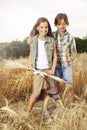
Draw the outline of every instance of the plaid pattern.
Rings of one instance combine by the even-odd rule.
[[[70,59],[70,56],[74,53],[76,53],[76,45],[74,37],[73,37],[66,31],[62,37],[57,31],[55,32],[54,33],[54,38],[57,44],[57,49],[58,61],[57,68],[61,68],[59,67],[63,68],[69,65],[70,64],[66,61],[69,57]]]

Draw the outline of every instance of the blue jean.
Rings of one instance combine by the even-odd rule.
[[[67,84],[68,83],[72,83],[73,82],[72,73],[72,65],[69,65],[69,66],[62,68],[56,68],[55,72],[55,76],[60,77],[60,78],[65,80]],[[51,95],[54,100],[56,100],[58,98],[58,94],[53,94]]]
[[[68,83],[73,83],[72,72],[72,64],[68,66],[63,68],[56,68],[55,72],[55,76],[59,77],[65,80],[67,84]]]

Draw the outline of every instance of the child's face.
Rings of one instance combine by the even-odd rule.
[[[48,23],[47,22],[44,22],[40,23],[40,24],[37,28],[38,32],[39,30],[39,35],[44,36],[46,36],[48,32]]]
[[[58,32],[62,34],[63,33],[65,32],[67,25],[64,20],[65,19],[60,19],[57,24],[56,26],[58,30]]]

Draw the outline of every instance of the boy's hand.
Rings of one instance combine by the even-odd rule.
[[[54,71],[51,69],[50,69],[45,72],[49,75],[54,75]]]
[[[32,37],[30,35],[29,38],[27,40],[27,44],[31,44],[32,42]]]
[[[34,68],[30,65],[28,65],[28,70],[32,71],[33,69]]]
[[[69,63],[73,61],[73,57],[71,55],[70,58],[69,57],[66,61]]]

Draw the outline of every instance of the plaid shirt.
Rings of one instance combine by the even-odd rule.
[[[62,37],[58,32],[57,30],[55,33],[54,31],[54,38],[57,44],[57,53],[58,59],[57,68],[61,68],[59,67],[63,68],[69,65],[71,63],[69,63],[65,60],[68,60],[69,57],[70,59],[70,57],[73,53],[76,54],[76,47],[75,38],[73,37],[66,31]]]

